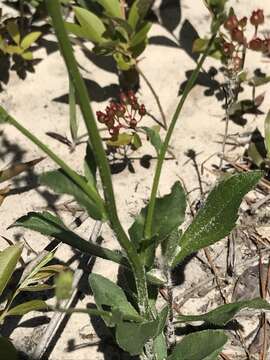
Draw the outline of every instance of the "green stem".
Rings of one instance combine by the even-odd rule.
[[[46,0],[48,11],[51,17],[63,58],[64,58],[68,72],[74,84],[77,97],[89,136],[95,157],[98,165],[106,203],[107,213],[112,227],[122,248],[124,249],[134,272],[136,283],[140,308],[143,313],[148,310],[148,295],[145,271],[143,266],[137,253],[135,247],[130,241],[123,228],[119,220],[115,200],[111,177],[110,169],[96,123],[90,104],[90,100],[86,86],[79,72],[72,48],[66,32],[61,12],[61,8],[58,0]]]
[[[12,125],[20,131],[24,135],[35,144],[51,158],[55,163],[61,167],[64,171],[83,191],[96,203],[102,208],[104,208],[104,203],[94,186],[93,187],[90,183],[86,183],[82,177],[81,177],[74,171],[62,160],[46,145],[43,143],[34,135],[19,123],[12,117],[6,113],[6,121]],[[1,113],[6,111],[0,107]]]
[[[211,38],[205,51],[188,81],[177,107],[173,116],[164,141],[159,155],[154,177],[153,182],[150,199],[149,203],[148,208],[144,232],[145,239],[150,239],[152,235],[152,226],[155,207],[155,203],[160,179],[163,162],[165,158],[166,153],[172,134],[180,113],[187,98],[194,85],[197,78],[200,70],[205,60],[216,37],[215,33]]]

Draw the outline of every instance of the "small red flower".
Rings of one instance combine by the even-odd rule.
[[[227,18],[227,19],[224,23],[225,30],[226,29],[228,30],[231,31],[236,28],[238,27],[238,20],[236,16],[234,15],[232,15]]]
[[[252,14],[250,18],[250,23],[256,27],[257,27],[262,24],[264,23],[264,13],[262,9],[258,9],[258,10],[252,12]]]
[[[249,47],[251,50],[258,51],[262,51],[263,49],[263,40],[257,37],[257,38],[252,39],[249,43]]]

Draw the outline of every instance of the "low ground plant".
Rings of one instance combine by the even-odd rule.
[[[142,359],[170,360],[183,359],[189,360],[216,359],[228,339],[223,327],[243,308],[270,310],[270,306],[266,300],[260,298],[223,305],[207,313],[200,315],[176,315],[173,308],[173,289],[171,275],[173,269],[194,253],[226,237],[235,227],[238,216],[238,210],[244,196],[256,186],[262,176],[262,171],[255,171],[233,175],[224,175],[217,183],[189,226],[184,231],[182,226],[186,219],[186,194],[180,182],[176,181],[168,194],[162,197],[157,196],[165,156],[176,124],[184,104],[194,84],[206,58],[211,52],[221,25],[227,17],[224,0],[206,0],[207,5],[211,12],[213,35],[207,43],[195,69],[188,81],[170,123],[164,141],[153,136],[152,141],[157,153],[158,158],[149,200],[146,206],[140,210],[129,230],[125,231],[118,215],[109,165],[85,84],[81,77],[66,30],[58,0],[47,0],[46,3],[64,60],[82,113],[89,137],[83,175],[74,171],[54,152],[1,107],[0,112],[0,122],[14,126],[42,150],[58,165],[59,169],[43,173],[39,181],[57,193],[71,195],[86,211],[91,218],[109,224],[122,250],[114,251],[86,240],[68,228],[59,217],[48,212],[31,212],[17,220],[12,226],[20,226],[57,239],[81,251],[118,264],[122,267],[128,280],[125,288],[98,274],[90,273],[89,283],[95,299],[96,308],[72,309],[68,311],[87,313],[92,316],[100,316],[108,327],[113,328],[117,345],[131,355],[138,355]],[[177,342],[176,329],[181,323],[199,321],[204,323],[204,330],[199,330],[185,336],[181,341]],[[68,295],[71,283],[69,274],[59,281],[58,300],[57,305],[49,309],[56,311],[67,311],[61,305],[61,300]],[[167,298],[162,302],[158,297],[161,287]],[[104,120],[107,114],[98,112],[96,120]],[[120,23],[121,14],[117,12],[114,20]],[[120,135],[116,130],[113,141],[117,141]],[[135,10],[138,5],[141,1],[134,1]],[[115,127],[109,126],[109,130],[115,132]],[[120,109],[116,105],[115,112]],[[119,10],[116,6],[112,11]]]

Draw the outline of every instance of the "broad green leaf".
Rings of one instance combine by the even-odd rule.
[[[91,41],[92,41],[92,39],[88,39],[87,34],[81,26],[77,24],[73,23],[65,22],[65,27],[67,31],[67,32],[71,33],[76,36],[78,37],[85,38]]]
[[[11,45],[7,45],[4,50],[7,53],[11,55],[15,54],[20,55],[24,52],[24,49],[19,46]]]
[[[201,52],[205,51],[208,45],[209,41],[209,39],[207,39],[197,38],[193,43],[192,48],[192,52]]]
[[[86,155],[84,161],[84,174],[88,182],[89,182],[93,185],[96,186],[96,178],[97,166],[91,145],[88,142],[86,150]]]
[[[69,299],[71,295],[72,289],[73,277],[73,273],[70,271],[62,271],[55,279],[55,294],[58,301]]]
[[[237,313],[244,308],[255,309],[270,310],[270,304],[265,300],[261,298],[257,298],[257,299],[242,301],[237,302],[223,305],[207,313],[200,315],[180,315],[176,317],[176,320],[181,322],[202,321],[219,326],[225,326],[228,322],[232,320]]]
[[[93,13],[87,10],[80,7],[73,7],[76,17],[82,27],[84,35],[85,34],[87,34],[87,39],[95,43],[101,43],[105,41],[103,35],[106,29],[102,21]]]
[[[4,170],[1,170],[0,173],[0,183],[11,179],[16,176],[23,172],[28,170],[37,164],[45,158],[39,158],[28,162],[23,163],[15,164]]]
[[[17,360],[18,360],[18,355],[16,350],[12,343],[7,339],[7,338],[0,336],[0,359]]]
[[[170,194],[166,195],[161,198],[157,198],[156,203],[153,221],[153,234],[161,241],[165,239],[171,232],[174,229],[179,226],[183,223],[185,217],[186,203],[185,194],[180,182],[176,182],[173,186]],[[132,240],[138,245],[143,241],[144,235],[143,236],[144,230],[145,220],[147,212],[148,206],[147,206],[141,210],[140,214],[136,217],[135,221],[129,230],[129,234]]]
[[[110,146],[117,147],[129,145],[131,143],[133,136],[134,135],[126,133],[123,133],[119,134],[116,140],[108,140],[107,143]]]
[[[19,28],[17,23],[18,22],[10,20],[12,21],[8,21],[6,25],[6,28],[10,36],[14,42],[18,45],[20,44],[20,40],[21,38]]]
[[[124,316],[129,316],[134,317],[134,321],[141,321],[141,318],[138,313],[133,306],[129,303],[125,294],[123,290],[117,285],[113,282],[106,278],[98,274],[91,273],[89,277],[89,283],[93,293],[98,310],[103,310],[102,305],[109,306],[113,309],[117,309]],[[108,326],[113,326],[116,324],[112,321],[104,318],[104,320]]]
[[[176,228],[169,235],[162,243],[162,253],[164,257],[164,261],[165,261],[167,266],[171,267],[174,259],[176,255],[180,250],[180,241],[182,233],[181,231]]]
[[[97,2],[104,8],[107,14],[107,15],[121,18],[122,16],[120,4],[120,1],[118,0],[94,0]]]
[[[3,292],[15,269],[21,255],[22,251],[22,245],[13,245],[8,247],[1,252],[0,253],[0,297]]]
[[[162,333],[165,326],[168,314],[168,307],[165,307],[158,316],[156,320],[151,321],[142,323],[120,322],[116,327],[116,340],[118,344],[123,350],[127,351],[131,355],[138,355],[142,353],[144,346],[149,339],[155,338]]]
[[[26,51],[21,54],[21,55],[23,59],[29,61],[33,60],[33,53],[30,51]]]
[[[51,171],[45,173],[40,176],[40,183],[49,187],[54,191],[61,194],[67,194],[73,196],[78,203],[86,209],[89,215],[93,218],[97,220],[102,220],[103,216],[102,209],[99,209],[98,205],[93,202],[78,186],[78,185],[74,183],[72,179],[67,176],[60,168],[59,170]]]
[[[22,39],[21,46],[24,50],[25,50],[31,47],[32,44],[36,42],[39,37],[40,37],[42,33],[40,32],[32,32],[28,34]]]
[[[206,330],[198,332],[192,333],[184,337],[184,339],[174,347],[172,355],[168,357],[168,360],[217,360],[219,354],[222,350],[228,339],[223,331],[215,330]]]
[[[147,281],[151,283],[152,284],[159,286],[165,285],[167,283],[167,279],[164,274],[160,269],[152,268],[154,269],[152,269],[146,273],[147,279]]]
[[[73,232],[68,229],[63,223],[61,219],[47,212],[39,213],[31,212],[26,215],[18,219],[11,227],[20,226],[24,227],[24,228],[39,232],[44,235],[51,236],[81,251],[91,255],[103,258],[108,260],[113,261],[119,264],[127,265],[126,259],[120,254],[111,250],[104,248],[89,241],[84,240],[80,236]]]
[[[264,125],[265,131],[265,144],[267,151],[267,157],[270,158],[270,111],[269,111],[265,119]]]
[[[146,132],[147,136],[149,139],[151,143],[154,147],[157,153],[158,156],[160,151],[160,150],[162,146],[162,141],[159,134],[158,129],[155,127],[150,128],[148,127],[142,127],[145,132]]]
[[[222,239],[228,235],[234,227],[238,217],[238,210],[243,198],[258,182],[262,176],[262,172],[258,171],[254,171],[252,172],[242,173],[227,177],[219,182],[210,193],[205,204],[198,212],[196,217],[184,233],[180,241],[181,249],[175,258],[172,265],[175,266],[185,258],[185,257]]]
[[[138,24],[143,21],[147,13],[151,6],[153,1],[151,0],[135,0],[132,5],[128,15],[128,22],[132,27],[134,30],[136,29]]]
[[[209,41],[209,39],[205,39],[199,38],[193,42],[192,51],[192,52],[203,53],[207,48]],[[216,59],[221,60],[223,57],[224,56],[220,48],[220,39],[216,39],[216,40],[213,44],[208,55]]]
[[[145,22],[139,31],[135,33],[133,37],[131,38],[130,45],[132,47],[134,47],[141,43],[145,41],[147,37],[147,35],[152,25],[153,24],[149,22]]]
[[[155,356],[155,360],[163,360],[167,359],[167,346],[165,337],[163,333],[160,333],[154,340],[153,345]]]
[[[41,300],[33,300],[26,302],[16,306],[10,309],[6,315],[7,316],[21,316],[26,314],[31,311],[45,310],[49,308],[48,307],[45,301]]]

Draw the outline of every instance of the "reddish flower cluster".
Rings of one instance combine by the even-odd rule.
[[[146,109],[144,104],[139,104],[138,100],[133,91],[129,90],[127,93],[121,92],[120,95],[120,103],[110,102],[110,105],[106,107],[105,112],[99,111],[96,112],[97,120],[107,126],[109,132],[113,139],[117,138],[121,128],[128,129],[136,129],[137,125],[141,120],[146,113]]]
[[[243,17],[239,21],[235,14],[230,15],[224,23],[224,28],[230,33],[231,41],[229,42],[224,40],[223,45],[223,49],[224,55],[229,57],[231,60],[235,71],[239,71],[242,66],[242,60],[238,54],[240,47],[248,48],[255,51],[260,51],[264,53],[270,53],[270,39],[261,39],[257,37],[257,33],[258,27],[264,23],[264,14],[263,10],[259,9],[254,11],[253,11],[249,19],[251,24],[255,27],[254,37],[248,42],[244,34],[247,23],[247,17]]]

